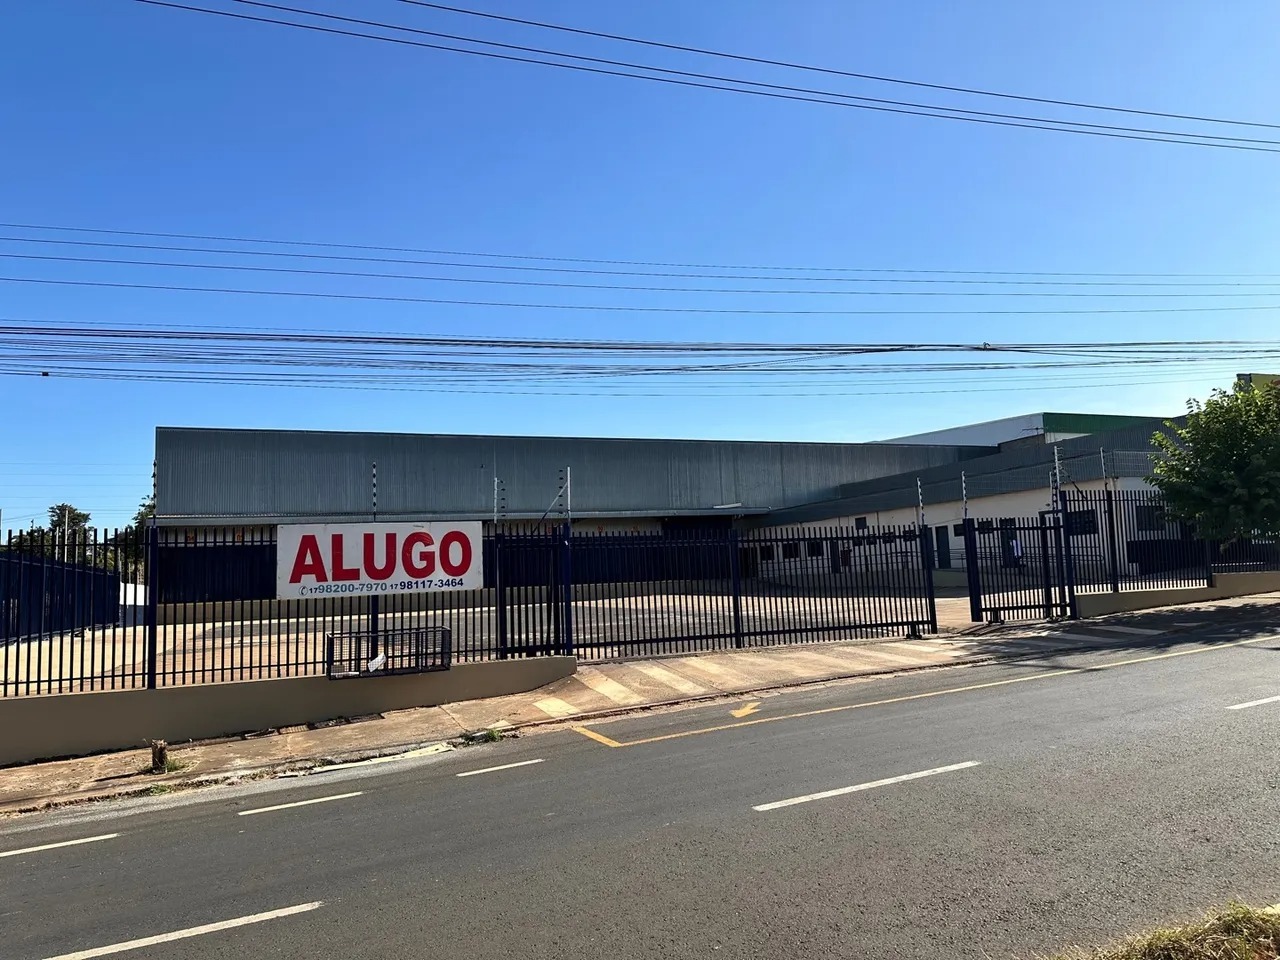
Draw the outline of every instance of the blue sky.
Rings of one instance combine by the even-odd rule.
[[[1280,211],[1280,156],[1005,129],[683,89],[225,20],[116,0],[51,0],[11,6],[0,42],[0,220],[24,223],[633,260],[961,270],[1280,274],[1274,237]],[[4,527],[69,499],[106,524],[124,523],[147,490],[156,424],[441,432],[866,440],[1042,409],[1165,414],[1231,377],[1218,365],[1145,375],[1153,382],[1066,389],[1061,384],[930,383],[889,396],[537,397],[183,385],[0,377],[0,402],[8,413],[0,485]],[[1168,111],[1277,122],[1274,91],[1280,88],[1280,9],[1268,1],[1071,4],[718,0],[630,4],[483,1],[483,9],[706,47],[935,82]],[[0,283],[4,317],[81,323],[239,325],[293,329],[672,339],[1041,341],[1275,336],[1268,312],[1107,316],[767,318],[530,311]],[[944,95],[708,61],[421,10],[388,0],[299,0],[302,6],[496,39],[881,96],[960,104]],[[7,260],[3,276],[458,296],[451,285],[386,280],[265,278],[210,271]],[[906,308],[968,309],[977,297],[893,303]],[[982,298],[992,309],[1063,306],[1050,300]],[[630,304],[673,302],[656,295],[629,295]],[[719,304],[713,297],[680,296],[679,303]],[[30,252],[30,246],[0,242],[0,252]]]

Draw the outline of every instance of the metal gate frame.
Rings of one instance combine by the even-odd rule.
[[[1068,530],[1064,521],[1065,513],[1060,508],[1039,511],[1037,518],[1004,518],[979,521],[969,517],[964,520],[964,540],[971,618],[973,622],[1003,623],[1007,620],[1037,620],[1052,621],[1077,618],[1077,609]],[[995,545],[984,550],[986,537]]]

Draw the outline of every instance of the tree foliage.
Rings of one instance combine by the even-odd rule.
[[[87,528],[91,519],[91,514],[67,503],[59,503],[48,508],[49,530],[60,536],[66,535],[75,536]]]
[[[1158,433],[1152,441],[1163,455],[1156,465],[1150,482],[1164,495],[1172,515],[1191,524],[1200,537],[1226,539],[1280,533],[1280,389],[1239,384],[1231,391],[1217,390],[1204,402],[1189,400],[1185,425],[1169,424],[1174,436]]]

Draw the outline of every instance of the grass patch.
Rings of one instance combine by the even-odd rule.
[[[1233,905],[1195,924],[1159,930],[1129,940],[1119,945],[1092,952],[1079,952],[1063,955],[1057,960],[1280,960],[1280,911],[1262,910],[1239,905]]]
[[[165,795],[172,792],[174,788],[170,785],[166,784],[153,784],[146,789],[146,796],[158,796]]]
[[[166,760],[163,773],[172,773],[179,772],[189,766],[189,764],[171,758]],[[139,772],[150,775],[155,773],[149,763],[140,768]]]

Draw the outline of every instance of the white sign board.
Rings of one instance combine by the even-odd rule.
[[[356,523],[279,525],[277,537],[277,596],[280,600],[351,595],[364,596],[474,589],[483,587],[482,525],[478,522],[395,523],[364,522]]]

